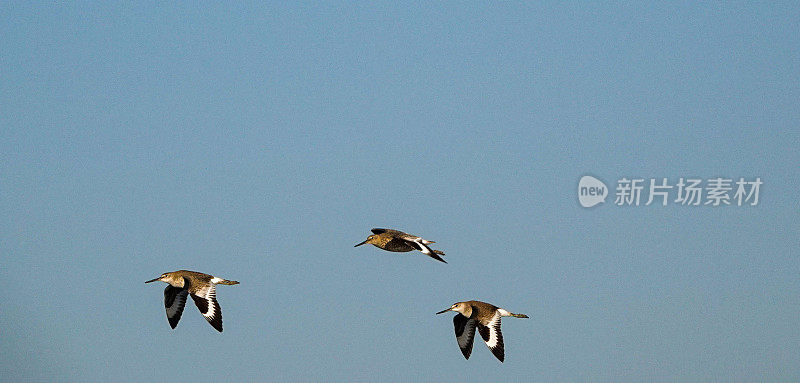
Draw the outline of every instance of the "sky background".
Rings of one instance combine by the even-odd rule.
[[[9,381],[344,381],[800,381],[800,225],[798,201],[800,158],[800,8],[793,2],[773,4],[722,3],[669,5],[591,4],[372,3],[364,4],[200,4],[120,3],[42,4],[12,1],[0,4],[0,273],[4,288],[0,312],[0,375]],[[614,186],[622,178],[655,178],[762,178],[758,206],[614,206]],[[180,268],[240,281],[240,285],[217,288],[226,331],[217,334],[189,302],[177,329],[169,328],[163,308],[163,285],[142,282]],[[479,299],[532,318],[503,320],[507,362],[500,364],[478,338],[471,359],[465,361],[455,342],[451,314],[433,315],[455,301]],[[449,263],[444,265],[418,253],[388,253],[371,246],[354,248],[375,226],[400,229],[436,241]],[[605,204],[586,209],[577,204],[577,180],[589,173],[613,188]]]

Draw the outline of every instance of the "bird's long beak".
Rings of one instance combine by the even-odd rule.
[[[452,308],[447,308],[449,309],[446,309],[436,313],[437,315],[440,314],[447,312],[452,310]]]
[[[149,283],[153,282],[158,281],[160,280],[160,276],[159,278],[156,278],[145,282],[145,283]]]
[[[353,246],[356,247],[357,247],[366,243],[368,241],[366,240],[362,242],[355,245]]]

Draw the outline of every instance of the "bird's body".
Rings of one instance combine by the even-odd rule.
[[[512,313],[491,304],[484,302],[472,300],[453,304],[450,308],[436,313],[439,314],[449,311],[459,312],[453,319],[456,338],[459,346],[465,358],[469,359],[472,349],[474,338],[476,328],[487,345],[494,355],[502,362],[504,361],[504,344],[501,329],[501,317],[506,316],[521,318],[528,318],[528,315]]]
[[[364,244],[371,244],[381,249],[393,252],[407,252],[417,250],[428,256],[441,262],[446,263],[440,256],[444,255],[443,251],[436,250],[432,250],[428,245],[436,242],[426,240],[418,236],[409,234],[401,231],[391,229],[373,228],[371,231],[375,234],[369,236],[366,240],[354,246],[357,247]]]
[[[191,296],[199,310],[211,325],[218,331],[222,333],[222,318],[221,309],[216,299],[216,284],[234,285],[240,282],[227,280],[202,273],[184,270],[165,273],[158,278],[145,282],[146,283],[161,281],[168,284],[164,290],[165,306],[169,324],[174,329],[180,320],[185,304],[187,296]]]

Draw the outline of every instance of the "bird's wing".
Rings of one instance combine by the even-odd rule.
[[[440,255],[444,255],[444,253],[440,251],[435,251],[422,242],[422,239],[418,237],[413,237],[413,239],[402,238],[410,246],[420,251],[424,254],[443,263],[448,263],[440,257]]]
[[[488,323],[489,324],[485,325],[478,323],[478,331],[492,353],[502,362],[504,361],[504,344],[501,329],[501,317],[499,312],[495,312],[495,314]]]
[[[181,317],[184,309],[188,292],[186,289],[174,287],[171,285],[167,284],[164,293],[166,314],[170,325],[172,329],[176,328]]]
[[[458,313],[453,319],[456,338],[462,353],[466,359],[469,359],[472,351],[476,325],[477,321],[473,319],[470,319]]]
[[[371,230],[373,234],[391,233],[394,234],[405,234],[405,233],[395,230],[391,229],[381,228],[373,228]]]
[[[221,332],[223,331],[222,324],[222,318],[221,309],[216,299],[216,292],[215,285],[212,283],[207,287],[192,294],[191,295],[196,305],[205,318],[217,331]]]

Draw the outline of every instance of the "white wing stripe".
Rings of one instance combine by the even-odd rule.
[[[423,253],[427,255],[433,254],[430,248],[425,244],[423,242],[421,238],[417,238],[417,239],[412,242],[414,242],[418,244],[422,250],[420,251]]]
[[[215,285],[211,284],[204,292],[204,298],[208,304],[208,310],[206,314],[204,314],[205,317],[211,319],[216,317],[217,309],[215,300],[216,296],[216,292]]]
[[[500,325],[500,320],[501,316],[499,312],[493,316],[491,320],[487,325],[490,331],[489,332],[490,336],[488,341],[486,343],[488,347],[494,349],[498,343],[498,339],[497,332]]]

